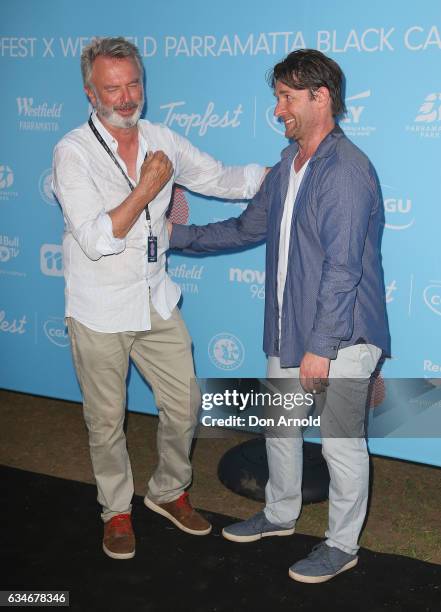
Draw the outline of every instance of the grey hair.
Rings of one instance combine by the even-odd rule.
[[[84,48],[81,54],[81,69],[84,86],[91,87],[90,80],[94,61],[99,56],[118,58],[132,58],[136,63],[142,76],[143,72],[143,66],[140,54],[138,48],[132,43],[122,37],[108,37],[106,38],[94,38],[91,43]]]

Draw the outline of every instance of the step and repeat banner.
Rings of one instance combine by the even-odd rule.
[[[345,71],[347,115],[340,124],[348,136],[372,159],[381,181],[386,217],[382,249],[393,356],[382,369],[386,392],[380,409],[388,414],[389,426],[369,441],[373,452],[441,465],[440,441],[433,437],[415,438],[392,435],[404,400],[393,388],[388,392],[388,379],[419,379],[424,385],[412,395],[419,397],[436,394],[441,374],[441,263],[440,248],[441,214],[441,3],[437,0],[408,4],[397,0],[364,2],[279,0],[278,4],[225,0],[217,5],[200,0],[157,2],[134,1],[124,6],[114,0],[90,2],[4,0],[0,25],[0,64],[2,76],[0,162],[0,326],[1,355],[0,386],[19,391],[79,401],[80,394],[71,361],[69,340],[64,323],[63,264],[61,242],[63,223],[61,211],[51,191],[52,148],[65,133],[87,120],[90,107],[81,86],[80,51],[95,36],[123,35],[138,44],[146,70],[146,118],[166,125],[190,139],[192,143],[228,164],[258,163],[273,166],[286,144],[283,127],[273,118],[275,99],[264,78],[273,65],[291,51],[303,47],[317,48],[335,59]],[[169,275],[183,290],[182,310],[193,339],[197,375],[202,378],[265,376],[265,357],[261,349],[265,274],[263,245],[240,253],[191,258],[172,253],[168,262]],[[178,222],[202,224],[239,215],[247,203],[222,201],[197,196],[179,188],[175,191],[172,215]],[[130,372],[128,400],[130,410],[155,413],[154,399],[134,368]]]

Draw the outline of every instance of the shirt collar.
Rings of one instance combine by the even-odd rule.
[[[322,141],[313,155],[310,159],[310,162],[323,157],[327,157],[332,154],[339,139],[345,135],[343,131],[337,124]],[[296,142],[285,148],[282,152],[282,158],[290,158],[293,160],[298,150],[298,146]]]
[[[91,118],[95,126],[102,137],[111,150],[116,154],[118,147],[118,143],[116,139],[110,133],[99,119],[99,118],[95,109],[92,113]],[[148,151],[147,143],[138,122],[138,131],[139,145],[144,156]]]

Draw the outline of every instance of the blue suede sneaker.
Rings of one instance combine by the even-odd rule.
[[[289,576],[297,581],[305,583],[321,583],[329,580],[340,573],[350,569],[358,563],[358,559],[357,555],[351,555],[335,547],[330,547],[324,541],[313,548],[308,557],[297,562],[289,570]]]
[[[295,528],[285,528],[275,525],[268,521],[263,511],[261,511],[244,521],[233,524],[223,529],[222,534],[228,540],[236,542],[249,542],[256,541],[264,537],[275,536],[288,536],[294,534]]]

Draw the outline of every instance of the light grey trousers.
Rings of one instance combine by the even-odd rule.
[[[191,340],[178,308],[174,309],[169,320],[162,319],[150,304],[152,329],[148,331],[137,332],[103,333],[93,331],[72,318],[67,319],[75,367],[83,395],[83,412],[88,431],[91,458],[98,491],[98,501],[102,507],[102,518],[106,522],[119,513],[130,512],[134,489],[131,467],[123,428],[126,403],[126,381],[130,358],[134,362],[141,374],[152,387],[159,416],[157,435],[158,465],[148,484],[147,494],[156,504],[176,500],[190,483],[192,475],[189,454],[200,405],[200,395],[194,384],[190,393],[191,380],[195,378],[191,347]]]
[[[382,351],[373,345],[359,344],[339,350],[337,358],[331,361],[329,377],[331,382],[325,394],[317,397],[317,401],[322,402],[321,421],[322,453],[327,463],[330,475],[329,500],[329,525],[325,534],[327,544],[338,548],[350,554],[356,554],[358,547],[358,539],[365,517],[368,497],[369,475],[369,460],[366,442],[364,435],[351,435],[358,431],[363,433],[370,376],[375,369]],[[269,478],[265,491],[266,505],[264,511],[268,520],[274,524],[293,528],[301,510],[302,500],[301,492],[303,464],[303,439],[300,429],[293,428],[292,434],[275,437],[266,437],[269,472]],[[267,378],[293,378],[293,391],[299,391],[299,368],[281,368],[279,357],[268,357]],[[309,409],[305,407],[303,415],[297,410],[295,416],[307,416]],[[336,432],[345,432],[344,437],[336,437]],[[338,379],[343,379],[340,385]]]

